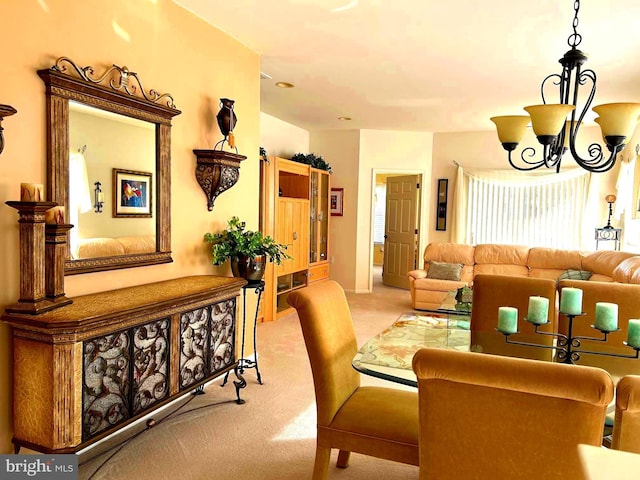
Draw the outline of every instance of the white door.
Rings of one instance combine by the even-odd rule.
[[[420,192],[420,175],[388,177],[386,184],[385,242],[384,247],[383,276],[383,284],[400,288],[409,289],[408,272],[417,268],[417,255],[418,223]]]

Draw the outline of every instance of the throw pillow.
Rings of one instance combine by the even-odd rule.
[[[578,280],[588,280],[592,276],[592,272],[572,269],[569,269],[564,272],[558,277],[558,281],[563,279]]]
[[[430,265],[427,274],[427,278],[444,280],[459,281],[464,264],[430,261]]]

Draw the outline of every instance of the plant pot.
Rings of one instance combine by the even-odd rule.
[[[250,283],[259,283],[262,279],[264,275],[266,263],[266,256],[263,255],[252,258],[244,256],[237,259],[231,259],[231,266],[232,272],[235,277],[240,277],[245,279]]]

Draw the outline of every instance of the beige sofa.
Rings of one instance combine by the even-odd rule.
[[[587,271],[592,274],[588,281],[629,283],[640,284],[640,256],[632,253],[615,251],[582,252],[575,250],[564,250],[548,248],[490,244],[483,244],[475,246],[447,243],[432,243],[427,246],[424,252],[424,269],[408,272],[413,308],[426,310],[439,308],[449,292],[466,285],[472,285],[475,274],[506,275],[557,280],[566,270]],[[429,278],[429,269],[432,261],[463,265],[459,280]]]

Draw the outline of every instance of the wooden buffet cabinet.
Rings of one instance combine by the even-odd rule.
[[[294,258],[284,261],[281,265],[268,268],[265,277],[266,284],[262,312],[262,321],[272,321],[292,311],[287,301],[288,294],[295,289],[302,288],[313,282],[329,279],[328,239],[329,235],[329,172],[313,168],[308,165],[277,157],[268,157],[268,162],[263,162],[261,201],[261,229],[277,241],[288,246],[287,253]]]
[[[238,278],[210,276],[192,276],[76,297],[72,304],[37,315],[6,313],[1,318],[12,326],[14,413],[14,444],[17,452],[21,446],[47,453],[75,452],[116,431],[178,397],[202,387],[205,382],[236,367],[236,335],[237,299],[245,281]],[[234,382],[239,403],[240,382]]]

